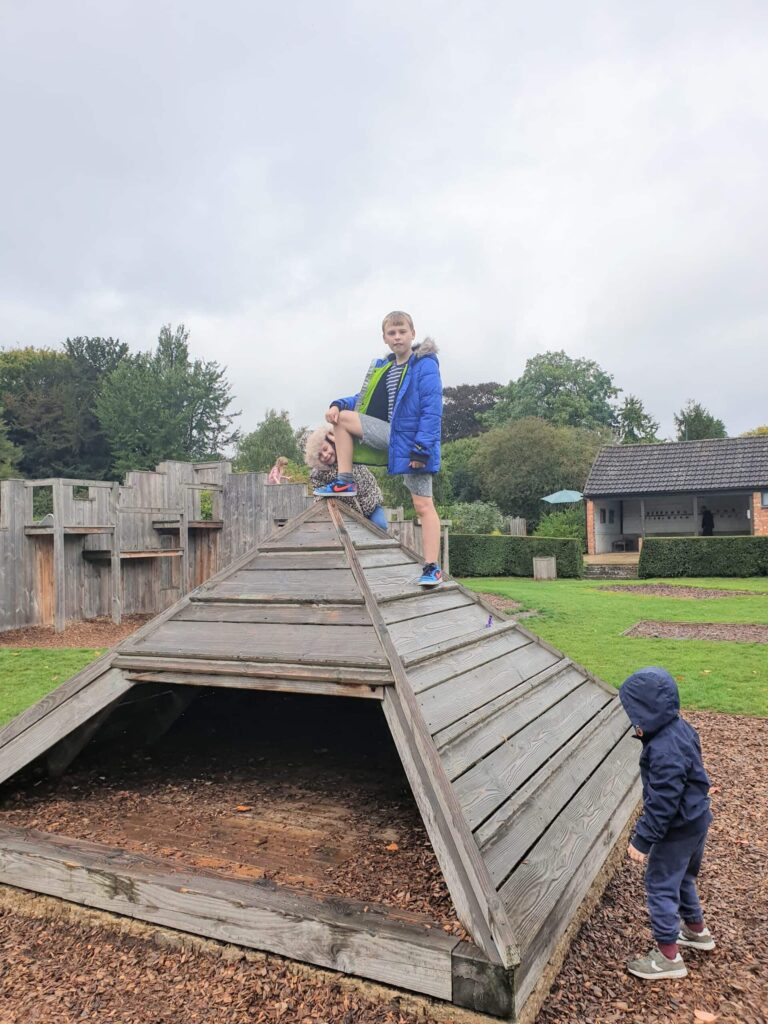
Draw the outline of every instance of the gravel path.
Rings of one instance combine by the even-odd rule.
[[[747,643],[768,644],[768,625],[754,624],[700,623],[642,620],[622,635],[629,637],[676,639],[685,639]]]

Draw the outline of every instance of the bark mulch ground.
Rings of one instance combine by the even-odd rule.
[[[85,621],[74,621],[67,624],[63,633],[55,633],[52,626],[30,626],[15,630],[0,632],[0,646],[18,648],[59,648],[66,647],[87,649],[110,648],[130,635],[153,616],[146,615],[131,615],[125,617],[120,625],[116,625],[108,618],[101,618]]]
[[[199,697],[176,728],[156,748],[135,750],[128,735],[120,752],[113,738],[89,749],[61,780],[29,780],[27,787],[1,789],[0,822],[115,846],[163,858],[176,869],[195,867],[241,879],[267,878],[322,894],[344,896],[427,916],[435,927],[465,938],[379,707],[370,702],[222,691]]]
[[[693,599],[728,598],[738,596],[752,597],[768,595],[753,591],[710,589],[673,585],[667,585],[637,584],[639,585],[604,586],[597,589],[620,593],[627,592],[636,592],[646,596],[654,596]]]
[[[628,637],[721,641],[748,643],[768,644],[768,626],[759,624],[696,623],[644,620],[637,623],[622,634]]]
[[[642,870],[626,860],[609,884],[598,908],[578,933],[551,993],[538,1018],[537,1024],[616,1024],[688,1024],[715,1020],[720,1024],[765,1024],[768,1019],[768,775],[765,756],[768,749],[768,720],[694,712],[684,715],[700,732],[706,766],[711,779],[714,820],[710,830],[700,885],[707,920],[719,946],[711,953],[683,951],[689,971],[687,979],[649,983],[626,974],[623,962],[653,946],[645,910]]]

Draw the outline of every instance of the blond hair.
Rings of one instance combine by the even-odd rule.
[[[411,317],[407,312],[395,310],[386,315],[382,322],[382,332],[384,332],[388,324],[392,324],[407,323],[411,330],[415,332],[415,328]]]
[[[305,444],[304,459],[306,465],[313,469],[326,468],[319,458],[319,454],[325,442],[330,429],[329,425],[326,424],[315,429],[308,437]]]

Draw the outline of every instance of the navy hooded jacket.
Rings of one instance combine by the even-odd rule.
[[[710,781],[704,769],[698,733],[679,716],[679,693],[675,682],[668,672],[658,667],[647,667],[632,675],[622,684],[619,693],[623,706],[634,727],[639,727],[643,730],[640,766],[643,789],[643,811],[636,825],[631,845],[646,854],[654,844],[666,839],[680,838],[704,830],[711,819],[708,793]]]

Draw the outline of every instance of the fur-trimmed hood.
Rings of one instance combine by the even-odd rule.
[[[423,341],[419,343],[415,343],[412,347],[412,351],[417,358],[421,358],[430,355],[436,356],[439,352],[436,342],[430,337],[425,337]]]

